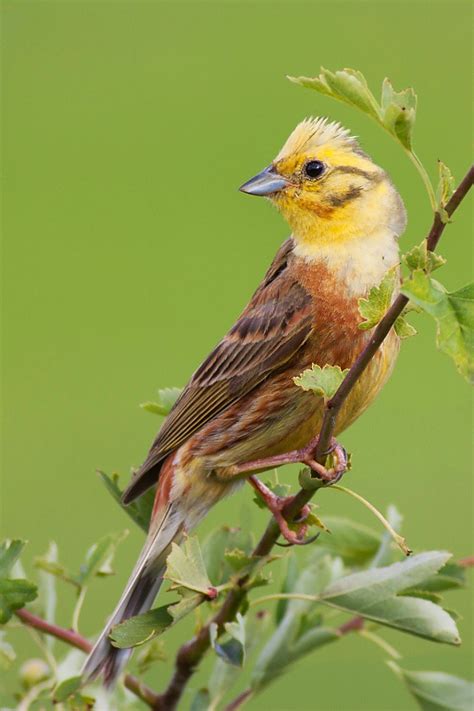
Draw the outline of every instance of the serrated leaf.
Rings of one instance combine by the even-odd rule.
[[[358,303],[359,314],[363,317],[364,321],[359,324],[359,329],[364,330],[370,329],[377,325],[383,317],[391,304],[394,290],[399,278],[397,268],[393,268],[388,270],[379,285],[371,288],[367,298],[359,298]]]
[[[318,365],[312,364],[311,368],[306,370],[299,376],[293,378],[294,383],[305,391],[311,391],[322,398],[326,401],[333,397],[348,371],[348,369],[343,370],[338,366],[331,366],[327,364],[322,368]]]
[[[390,81],[386,78],[383,83],[382,90],[382,122],[386,129],[394,135],[402,144],[408,150],[412,151],[412,137],[416,116],[416,110],[417,98],[413,88],[408,88],[398,92],[395,91]]]
[[[412,672],[401,668],[393,662],[388,662],[389,666],[406,685],[409,691],[414,697],[423,711],[471,711],[474,707],[474,684],[459,677],[441,672]]]
[[[446,259],[437,253],[427,249],[427,241],[423,240],[420,244],[412,248],[412,249],[402,256],[402,260],[411,271],[421,269],[429,274],[433,271],[441,267],[446,263]]]
[[[322,646],[339,638],[338,631],[320,625],[319,619],[313,627],[308,629],[303,623],[311,610],[315,608],[316,603],[306,600],[292,599],[287,602],[285,613],[276,629],[261,651],[259,656],[254,665],[251,678],[251,689],[260,690],[285,671],[288,667],[304,655]],[[328,556],[319,551],[311,559],[307,561],[304,569],[294,583],[290,592],[308,594],[314,594],[319,592],[338,576],[338,569]]]
[[[437,199],[438,205],[441,209],[445,208],[455,189],[455,181],[449,168],[440,160],[438,162],[438,167],[439,181],[437,191]]]
[[[118,648],[126,648],[139,646],[161,634],[181,618],[176,613],[175,618],[169,611],[174,605],[164,605],[137,616],[132,617],[113,627],[109,637],[113,645]],[[198,604],[203,600],[202,596],[196,594],[194,597],[198,600]]]
[[[397,595],[409,587],[415,588],[427,577],[436,573],[447,561],[451,556],[445,552],[432,551],[416,555],[384,568],[375,568],[350,575],[338,580],[323,591],[319,596],[321,602],[411,634],[432,640],[456,645],[460,643],[459,633],[453,619],[440,607],[426,600]]]
[[[241,550],[245,555],[249,556],[254,546],[254,540],[251,532],[240,528],[232,528],[225,526],[213,530],[205,540],[202,547],[202,554],[208,575],[215,585],[219,585],[228,581],[230,577],[235,571],[229,564],[225,557],[226,551],[235,550]]]
[[[399,316],[396,320],[394,325],[395,331],[398,336],[402,340],[413,336],[417,334],[417,330],[402,316]]]
[[[5,632],[0,631],[0,669],[7,670],[16,659],[16,654],[14,649],[10,643],[6,641],[5,636]]]
[[[181,547],[172,542],[171,551],[167,559],[167,568],[164,577],[172,583],[171,589],[182,587],[192,591],[198,592],[206,596],[213,587],[209,579],[205,566],[200,546],[197,537],[190,536],[185,538]]]
[[[147,402],[141,403],[140,407],[147,411],[160,416],[167,416],[170,412],[182,391],[182,388],[171,387],[173,388],[166,388],[158,390],[158,401],[154,402]]]
[[[321,67],[321,72],[319,76],[314,78],[304,77],[289,77],[290,80],[307,88],[313,89],[322,94],[332,97],[357,108],[368,114],[377,120],[380,120],[379,109],[378,105],[368,86],[365,78],[361,72],[350,68],[347,68],[333,72]]]
[[[444,352],[452,358],[459,372],[470,382],[474,382],[474,284],[469,285],[455,292],[447,293],[443,285],[428,276],[422,270],[415,270],[412,274],[412,278],[404,282],[401,291],[435,319],[437,330],[436,340],[438,348]]]
[[[119,478],[117,474],[113,474],[111,478],[104,472],[99,470],[98,473],[106,488],[125,513],[146,533],[148,532],[149,524],[155,496],[155,487],[151,488],[137,499],[126,506],[122,505],[122,495],[123,491],[118,484]]]
[[[322,533],[318,540],[318,545],[322,547],[333,555],[341,557],[345,564],[352,566],[354,565],[361,566],[370,561],[376,554],[381,544],[382,536],[366,526],[343,517],[327,516],[324,521],[332,533]]]

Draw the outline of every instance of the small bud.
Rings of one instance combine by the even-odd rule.
[[[44,681],[50,677],[51,673],[50,667],[48,665],[45,661],[39,658],[33,658],[26,661],[20,668],[19,675],[21,682],[24,688],[29,689]]]

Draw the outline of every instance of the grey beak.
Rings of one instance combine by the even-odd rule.
[[[262,196],[267,196],[279,191],[286,187],[290,183],[287,180],[274,171],[273,166],[268,166],[267,168],[240,186],[239,190],[242,192],[253,195]]]

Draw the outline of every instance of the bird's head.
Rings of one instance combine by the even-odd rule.
[[[405,214],[402,202],[385,171],[373,163],[346,129],[323,118],[303,120],[293,131],[277,156],[266,169],[241,186],[240,190],[249,194],[267,196],[280,210],[292,229],[295,240],[306,245],[341,242],[367,234],[381,227],[391,229],[396,236],[403,231],[405,224]]]

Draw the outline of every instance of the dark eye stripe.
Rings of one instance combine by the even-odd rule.
[[[337,172],[345,174],[351,174],[358,175],[372,182],[378,182],[383,179],[383,174],[379,172],[373,172],[371,173],[359,168],[352,166],[337,166],[333,168],[332,173],[336,173]]]

